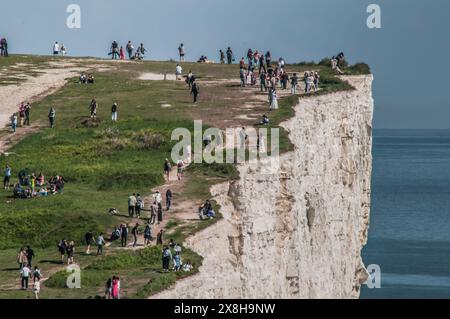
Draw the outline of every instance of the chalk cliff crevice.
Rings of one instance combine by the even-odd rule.
[[[212,188],[212,194],[220,205],[224,220],[188,239],[187,245],[204,257],[204,263],[199,274],[179,282],[172,288],[154,297],[161,298],[358,298],[360,285],[366,278],[366,271],[361,258],[361,250],[366,243],[369,224],[372,160],[372,120],[373,114],[372,75],[344,77],[356,90],[302,99],[296,107],[296,116],[283,124],[295,146],[293,151],[280,156],[281,169],[274,174],[266,174],[264,161],[256,165],[239,165],[240,179],[234,182],[217,185]]]

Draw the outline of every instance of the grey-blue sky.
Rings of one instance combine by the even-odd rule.
[[[150,50],[150,59],[164,59],[175,58],[179,42],[185,43],[188,57],[193,60],[204,54],[216,60],[218,49],[231,45],[239,56],[249,48],[270,49],[274,56],[282,56],[288,61],[319,60],[343,50],[351,62],[365,61],[370,64],[375,77],[374,96],[376,100],[375,128],[450,128],[449,115],[450,95],[448,86],[450,43],[446,37],[450,27],[450,1],[446,0],[271,0],[169,0],[159,1],[130,0],[126,1],[108,0],[23,0],[12,2],[3,2],[0,7],[0,36],[8,37],[11,52],[22,53],[48,54],[55,40],[65,43],[71,55],[104,57],[112,40],[117,40],[124,45],[128,39],[136,43],[143,41]],[[66,28],[66,6],[72,3],[79,4],[82,10],[82,28],[77,31]],[[382,30],[369,30],[366,25],[367,14],[366,9],[369,3],[378,3],[382,10]]]

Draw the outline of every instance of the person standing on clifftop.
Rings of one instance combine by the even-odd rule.
[[[8,57],[8,44],[6,38],[2,38],[0,41],[1,55],[1,56]]]
[[[126,48],[127,50],[129,59],[131,60],[133,56],[133,53],[134,47],[131,41],[128,41]]]
[[[185,61],[185,52],[184,45],[185,44],[181,43],[178,49],[180,59],[180,63],[181,62]]]
[[[60,47],[58,42],[55,42],[55,43],[53,47],[53,54],[54,56],[58,56],[60,51]]]
[[[112,121],[115,122],[117,121],[118,115],[118,104],[115,102],[114,102],[111,109],[112,117]]]
[[[231,47],[228,47],[226,52],[227,58],[227,62],[228,64],[232,64],[232,63],[234,59],[233,55],[233,51],[232,51]]]
[[[50,122],[50,127],[53,128],[54,128],[55,123],[56,111],[54,107],[51,107],[49,111],[48,117]]]
[[[4,188],[5,190],[9,190],[10,186],[10,180],[12,172],[10,167],[7,163],[4,173]]]
[[[195,81],[192,85],[191,91],[191,95],[193,95],[194,99],[193,103],[197,103],[198,96],[199,92],[199,88],[196,82]]]

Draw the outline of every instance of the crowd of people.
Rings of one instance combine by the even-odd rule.
[[[32,262],[35,255],[34,250],[28,244],[28,246],[20,248],[19,252],[16,258],[19,268],[21,288],[23,290],[27,290],[29,287],[29,282],[31,277],[33,286],[32,290],[34,294],[36,299],[39,299],[40,285],[42,277],[41,271],[38,266],[35,266],[33,270]]]
[[[62,176],[56,175],[52,177],[47,181],[41,171],[37,177],[35,173],[29,173],[27,168],[19,172],[18,177],[18,182],[14,184],[13,193],[13,198],[24,199],[30,199],[38,197],[46,197],[49,195],[62,194],[63,192],[66,181]],[[11,186],[11,178],[12,172],[11,167],[7,164],[4,171],[4,189],[9,190]]]
[[[143,60],[147,51],[147,50],[142,42],[136,49],[131,41],[128,41],[125,47],[125,49],[123,46],[119,46],[118,42],[116,41],[111,42],[110,52],[107,54],[111,56],[111,59],[115,60],[119,59],[120,60],[125,60],[126,58],[126,53],[127,55],[129,60],[135,60],[139,61]]]
[[[11,128],[13,133],[16,133],[17,127],[19,127],[30,126],[30,122],[31,106],[30,102],[23,102],[19,105],[18,112],[13,113],[11,117],[10,116]]]

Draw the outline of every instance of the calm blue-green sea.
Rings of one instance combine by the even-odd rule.
[[[377,264],[381,266],[381,289],[363,288],[361,298],[450,298],[450,130],[375,130],[373,149],[374,159],[372,185],[372,201],[371,220],[368,244],[363,251],[363,259],[366,265]]]

